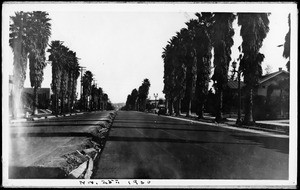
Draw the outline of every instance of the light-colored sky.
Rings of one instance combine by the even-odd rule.
[[[38,10],[47,11],[51,19],[52,29],[51,40],[63,40],[65,45],[75,52],[80,59],[79,63],[95,75],[96,83],[103,88],[113,103],[125,102],[128,94],[135,88],[139,87],[144,79],[148,78],[151,84],[149,95],[153,100],[153,93],[158,93],[158,98],[163,98],[163,61],[161,57],[163,49],[171,37],[178,31],[185,26],[185,22],[192,18],[195,18],[194,13],[203,11],[230,11],[234,12],[241,11],[253,11],[258,9],[251,10],[251,6],[247,5],[240,8],[233,6],[230,9],[215,5],[193,4],[183,6],[179,4],[156,5],[142,4],[116,4],[112,5],[106,4],[34,4],[29,5],[19,4],[5,4],[3,14],[3,34],[7,35],[2,45],[7,51],[5,55],[7,67],[10,74],[13,59],[12,52],[8,44],[8,30],[9,16],[13,16],[15,11],[27,11]],[[280,44],[283,44],[285,36],[288,30],[287,17],[289,11],[289,7],[273,5],[269,7],[265,5],[263,11],[267,11],[272,13],[270,17],[270,31],[264,42],[261,52],[265,54],[265,60],[263,63],[263,69],[269,64],[276,72],[280,66],[286,70],[285,65],[287,60],[282,57],[283,48],[276,47]],[[234,28],[236,28],[235,41],[233,48],[233,59],[237,57],[237,48],[241,43],[238,27],[235,20]],[[51,79],[51,67],[49,64],[45,70],[45,78],[41,87],[50,87]],[[27,76],[25,83],[25,87],[30,87],[29,77]]]

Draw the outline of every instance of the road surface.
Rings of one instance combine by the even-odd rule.
[[[179,120],[147,113],[119,111],[111,128],[108,139],[97,163],[94,172],[93,179],[260,179],[275,179],[288,180],[288,163],[289,139],[286,137],[275,136],[225,128],[220,126],[213,126],[187,121],[181,121]]]

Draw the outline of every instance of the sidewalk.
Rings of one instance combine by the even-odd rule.
[[[35,115],[31,115],[29,112],[26,118],[26,114],[21,114],[21,116],[15,119],[12,119],[12,117],[9,118],[10,123],[23,122],[30,121],[34,121],[44,119],[46,119],[58,117],[62,117],[66,116],[77,115],[83,114],[86,112],[78,112],[62,114],[56,115],[52,114],[50,110],[45,111],[39,110],[39,113]]]
[[[227,118],[228,121],[224,122],[226,123],[233,126],[249,128],[251,129],[267,131],[281,133],[285,134],[289,134],[289,120],[275,120],[269,121],[271,120],[261,121],[256,121],[255,124],[256,122],[255,126],[247,126],[243,125],[239,126],[236,124],[236,119],[232,118]]]
[[[222,123],[235,127],[252,129],[257,130],[272,132],[284,134],[289,134],[289,120],[274,120],[258,121],[254,122],[256,123],[255,126],[251,126],[241,125],[240,126],[236,124],[236,119],[234,118],[226,118],[226,120],[222,122]],[[197,115],[192,113],[190,117],[190,119],[211,123],[215,123],[215,117],[208,114],[204,114],[204,118],[199,120]],[[186,118],[185,114],[181,114],[181,116],[176,116]]]

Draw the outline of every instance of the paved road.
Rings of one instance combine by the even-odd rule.
[[[94,113],[88,113],[80,115],[65,117],[46,119],[36,121],[22,122],[11,124],[10,129],[9,156],[8,154],[9,166],[9,178],[48,178],[60,176],[58,168],[63,167],[70,167],[68,166],[61,166],[60,163],[65,163],[62,156],[69,153],[82,149],[90,144],[90,139],[92,139],[91,131],[96,130],[104,120],[107,120],[108,112],[96,112]]]
[[[288,158],[289,142],[288,138],[260,134],[225,128],[218,126],[212,126],[187,122],[156,115],[136,112],[127,112],[119,111],[111,129],[108,140],[98,161],[92,178],[97,179],[208,179],[288,179]]]

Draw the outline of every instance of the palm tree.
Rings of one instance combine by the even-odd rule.
[[[97,97],[98,95],[97,102],[97,108],[95,109],[100,110],[101,110],[101,104],[103,95],[103,91],[101,87],[98,87],[97,90]]]
[[[63,51],[62,53],[63,46],[61,41],[52,41],[50,45],[50,49],[46,50],[50,53],[48,60],[51,61],[52,67],[52,79],[51,88],[53,93],[52,102],[52,111],[55,113],[53,114],[57,114],[60,112],[58,111],[59,105],[59,98],[61,83],[62,63],[61,65],[63,54],[62,56]]]
[[[175,36],[169,41],[163,52],[162,57],[164,61],[164,88],[163,92],[165,93],[167,101],[169,113],[171,116],[173,112],[173,103],[176,103],[175,109],[176,115],[180,115],[181,107],[181,101],[184,96],[186,81],[185,83],[186,75],[186,66],[184,63],[184,56],[181,44],[179,43],[180,41],[179,36],[180,38],[180,34],[178,31]]]
[[[130,110],[130,106],[131,96],[132,95],[128,94],[127,99],[125,105],[125,110]]]
[[[68,103],[67,101],[68,107],[68,112],[71,112],[73,106],[76,93],[77,81],[78,78],[80,74],[79,69],[78,58],[76,57],[76,53],[70,50],[67,53],[67,73],[68,77],[67,92],[67,97]]]
[[[61,63],[60,61],[62,71],[61,74],[60,92],[60,104],[61,102],[60,108],[60,112],[63,113],[65,112],[66,97],[68,90],[68,83],[69,77],[68,79],[68,74],[67,74],[70,67],[69,64],[69,59],[70,59],[68,54],[69,50],[69,48],[65,46],[62,46],[61,52],[62,50]]]
[[[33,111],[32,115],[37,114],[38,99],[37,94],[37,89],[41,87],[41,84],[43,80],[43,70],[46,66],[45,50],[48,44],[49,38],[51,34],[51,24],[48,22],[52,19],[48,18],[48,13],[40,11],[34,11],[33,13],[29,13],[30,16],[29,23],[28,37],[30,42],[29,47],[30,47],[29,52],[30,79],[31,85],[34,89]]]
[[[259,52],[262,45],[263,41],[266,37],[269,30],[269,21],[268,17],[269,13],[238,13],[238,23],[241,27],[240,33],[243,40],[242,45],[242,51],[244,55],[240,62],[240,69],[244,76],[244,82],[246,85],[247,92],[247,96],[245,100],[245,113],[244,124],[254,124],[253,113],[252,111],[253,107],[253,88],[257,85],[259,77],[262,75],[262,71],[261,64],[264,59],[264,55]]]
[[[169,41],[165,48],[163,50],[162,56],[164,63],[164,87],[163,92],[165,95],[166,101],[168,105],[168,112],[171,116],[173,113],[173,105],[174,95],[173,91],[174,87],[174,68],[173,61],[175,53],[173,53],[174,51],[174,45],[172,40],[170,41]]]
[[[22,12],[17,12],[16,11],[15,16],[11,16],[10,18],[12,22],[9,29],[10,33],[9,35],[10,39],[9,40],[9,44],[12,49],[14,58],[13,63],[13,94],[12,92],[13,98],[13,108],[12,113],[14,118],[16,118],[17,117],[18,109],[21,99],[21,91],[24,85],[25,77],[26,79],[27,58],[29,50],[28,43],[29,40],[27,36],[28,24],[29,16],[27,12],[24,12],[20,11]]]
[[[104,92],[103,96],[104,110],[107,110],[107,106],[109,99],[107,94],[105,93]]]
[[[185,83],[186,81],[185,88],[185,95],[187,107],[187,111],[186,115],[187,117],[191,115],[191,104],[195,88],[196,81],[197,65],[196,49],[193,45],[193,31],[192,29],[195,25],[194,19],[190,21],[185,24],[188,26],[188,29],[185,28],[181,29],[180,34],[181,34],[179,38],[181,39],[182,50],[184,55],[184,62],[186,69],[186,76]]]
[[[284,49],[283,53],[283,57],[287,58],[289,59],[287,63],[286,64],[287,70],[290,71],[290,40],[291,32],[291,28],[290,13],[288,16],[288,20],[289,30],[285,37]]]
[[[177,116],[181,115],[181,103],[183,98],[184,98],[186,90],[187,68],[187,64],[185,64],[186,59],[185,54],[184,48],[185,48],[183,44],[181,44],[181,35],[178,31],[176,37],[172,39],[173,46],[172,55],[171,53],[172,61],[173,69],[174,69],[172,78],[174,87],[172,92],[173,94],[175,106],[175,113]]]
[[[146,106],[146,100],[148,96],[149,93],[150,83],[149,79],[144,79],[142,85],[139,87],[138,92],[139,105],[140,111],[144,111]]]
[[[138,98],[138,90],[137,89],[133,89],[131,93],[131,98],[130,105],[132,106],[132,110],[138,111],[138,106],[137,102]]]
[[[88,98],[91,94],[91,90],[93,78],[93,75],[91,71],[86,71],[83,77],[83,96],[84,108],[87,110],[89,104],[88,99]]]
[[[100,104],[102,104],[103,90],[100,86],[98,89],[98,97],[99,95],[98,102],[98,110],[101,110],[102,109],[102,105]]]
[[[231,60],[231,48],[233,44],[233,40],[232,38],[234,34],[234,29],[232,28],[232,24],[235,18],[235,15],[231,13],[215,13],[214,16],[213,32],[212,37],[212,42],[214,50],[214,68],[215,66],[214,73],[211,79],[215,82],[216,90],[218,97],[218,107],[216,115],[216,121],[221,121],[223,118],[222,114],[223,104],[223,91],[227,83],[228,79],[228,72],[229,64]]]
[[[80,69],[78,61],[78,59],[75,54],[74,60],[74,64],[72,68],[72,80],[73,80],[72,84],[72,88],[71,99],[70,97],[71,101],[71,108],[75,107],[74,106],[74,105],[76,98],[77,85],[77,81],[80,75]]]
[[[196,13],[198,20],[197,27],[194,28],[195,39],[194,40],[194,46],[196,47],[197,55],[196,53],[197,59],[197,76],[195,93],[195,97],[197,104],[197,112],[198,118],[203,118],[203,113],[204,105],[208,92],[208,87],[210,79],[211,68],[212,48],[211,37],[211,33],[213,21],[213,13]]]

